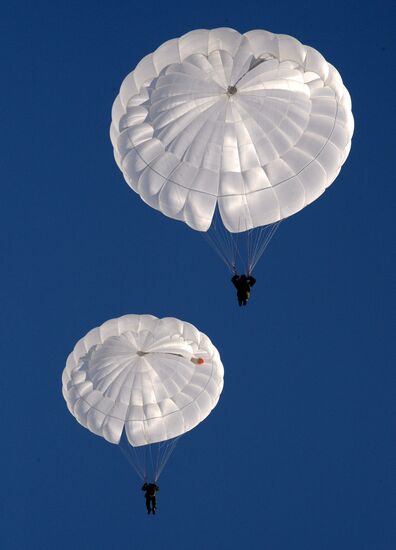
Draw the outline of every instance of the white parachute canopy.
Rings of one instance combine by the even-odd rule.
[[[118,444],[124,431],[129,442],[134,448],[176,438],[195,427],[208,416],[218,402],[223,386],[224,369],[217,350],[206,335],[190,324],[174,318],[159,319],[150,315],[127,315],[117,319],[113,319],[92,330],[78,342],[67,360],[62,379],[64,397],[71,413],[83,426],[112,443]]]
[[[111,137],[116,161],[129,185],[146,203],[170,217],[182,221],[197,231],[208,231],[217,210],[228,233],[238,233],[275,223],[299,211],[319,197],[337,176],[349,153],[353,128],[350,97],[336,69],[326,61],[319,52],[290,36],[273,34],[261,29],[241,34],[229,27],[210,30],[196,30],[165,43],[153,53],[146,56],[126,78],[114,103],[112,114]]]

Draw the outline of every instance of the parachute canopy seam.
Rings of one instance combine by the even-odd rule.
[[[140,154],[137,148],[128,135],[128,139],[133,149],[145,165],[164,180],[164,183],[161,188],[162,189],[165,183],[169,182],[186,190],[204,194],[218,198],[235,197],[241,197],[249,195],[249,196],[269,188],[259,189],[250,191],[244,194],[239,193],[215,194],[200,190],[195,190],[183,185],[164,176],[156,170],[148,163],[145,160]],[[302,168],[299,171],[292,175],[275,184],[271,184],[270,188],[273,189],[298,176],[318,158],[324,149],[329,143],[334,132],[338,113],[339,101],[336,102],[337,107],[332,129],[324,144],[316,155]],[[170,176],[176,170],[177,166],[171,171]],[[264,170],[264,166],[260,167]]]

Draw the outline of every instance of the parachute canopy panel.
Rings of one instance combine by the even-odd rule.
[[[172,439],[192,429],[208,416],[217,403],[223,387],[224,372],[218,351],[207,337],[192,325],[173,318],[159,319],[150,315],[127,315],[107,322],[91,331],[79,341],[69,356],[63,374],[63,394],[70,411],[83,426],[112,443],[119,443],[124,430],[131,445],[135,447]]]
[[[116,160],[128,183],[146,203],[170,217],[184,222],[195,230],[208,231],[217,205],[224,225],[229,232],[238,233],[279,221],[297,212],[319,197],[334,180],[349,153],[353,127],[350,97],[336,69],[315,50],[286,35],[277,35],[261,30],[250,31],[242,35],[233,29],[221,28],[210,30],[197,30],[165,43],[153,53],[145,57],[125,79],[113,107],[111,135]]]

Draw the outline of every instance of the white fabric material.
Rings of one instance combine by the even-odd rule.
[[[64,397],[70,411],[83,426],[112,443],[119,443],[124,428],[130,444],[136,447],[170,439],[189,431],[206,418],[217,403],[223,387],[224,370],[218,352],[209,339],[192,325],[173,318],[160,319],[149,315],[127,315],[117,319],[113,319],[94,329],[78,342],[68,358],[62,379]],[[199,357],[204,359],[203,365],[196,362]]]
[[[210,30],[197,30],[163,44],[152,54],[146,56],[126,78],[114,103],[110,133],[116,161],[129,185],[146,203],[170,217],[184,222],[194,229],[205,232],[209,227],[217,204],[225,227],[231,232],[239,232],[279,221],[297,212],[319,197],[335,179],[348,155],[353,131],[353,120],[350,97],[337,71],[315,50],[286,35],[277,35],[261,30],[250,31],[242,35],[229,27]]]

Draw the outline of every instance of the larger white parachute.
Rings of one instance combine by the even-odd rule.
[[[223,387],[224,370],[217,350],[206,335],[197,330],[194,326],[174,318],[159,319],[150,315],[128,315],[105,322],[102,326],[92,330],[76,344],[74,350],[69,356],[62,377],[64,398],[70,411],[80,424],[112,443],[119,443],[124,429],[130,445],[136,447],[172,439],[192,429],[208,416],[217,403]]]
[[[116,161],[129,185],[146,203],[170,217],[184,222],[197,231],[207,231],[211,224],[217,207],[223,224],[230,233],[239,233],[277,222],[299,211],[319,197],[337,176],[349,153],[353,128],[350,97],[336,69],[325,60],[319,52],[290,36],[273,34],[261,29],[241,34],[229,27],[210,30],[196,30],[165,43],[153,53],[145,57],[125,79],[113,106],[111,136]]]

